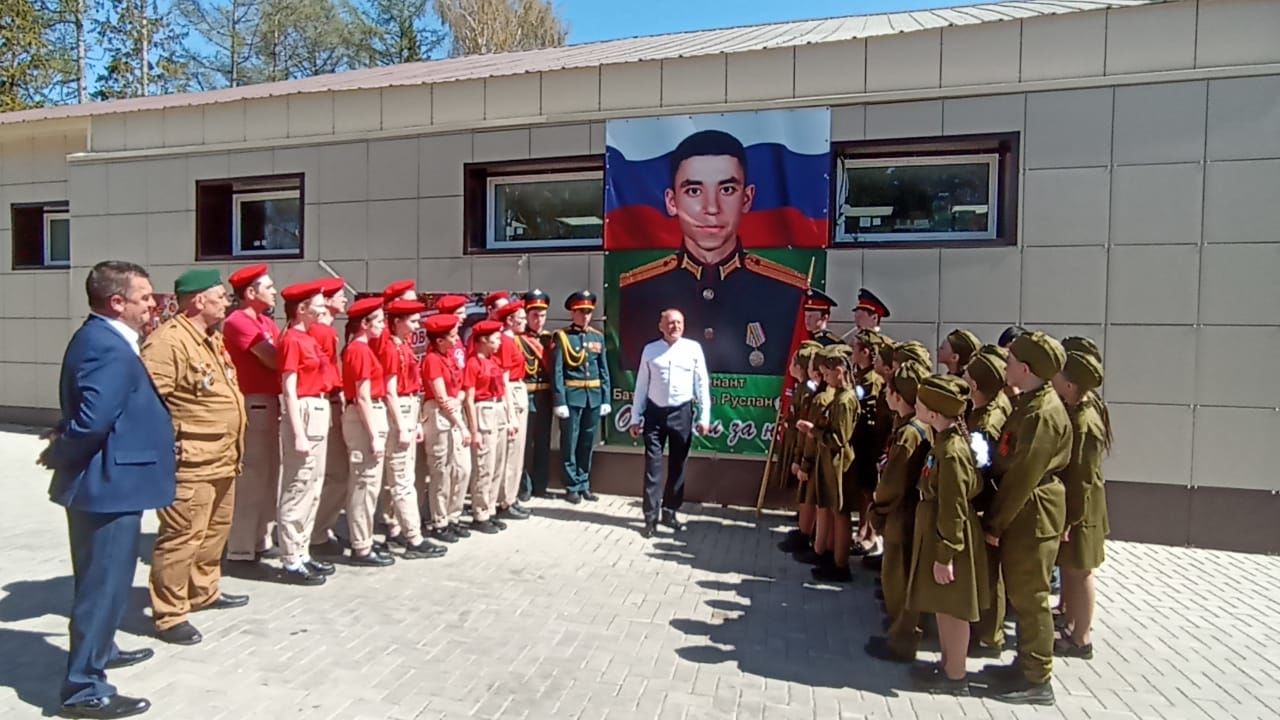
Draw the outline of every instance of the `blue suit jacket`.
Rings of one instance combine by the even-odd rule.
[[[54,473],[49,493],[53,502],[75,510],[100,513],[136,512],[169,506],[175,498],[174,434],[170,416],[143,364],[128,342],[102,318],[91,315],[72,337],[63,359],[60,383],[61,419],[47,457]]]

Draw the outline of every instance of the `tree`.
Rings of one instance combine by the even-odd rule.
[[[103,65],[94,95],[98,99],[113,99],[186,91],[190,85],[190,72],[185,59],[185,30],[175,22],[172,6],[162,8],[155,0],[111,0],[104,14],[95,21],[95,35],[104,54]]]
[[[550,0],[434,0],[435,8],[451,39],[451,56],[495,53],[563,46],[567,36],[567,25],[557,14]]]
[[[38,4],[25,0],[0,0],[0,113],[40,106],[49,103],[52,86],[56,85],[65,66],[54,40],[57,16]]]
[[[254,46],[260,80],[273,81],[301,78],[351,69],[357,66],[358,24],[348,17],[349,8],[340,7],[331,0],[264,0],[261,5]]]
[[[356,42],[359,61],[364,65],[389,65],[427,60],[448,38],[443,30],[433,25],[429,11],[433,0],[368,0],[363,7],[355,6],[355,17],[358,21]]]
[[[196,85],[201,89],[239,86],[253,81],[254,44],[263,0],[178,0],[177,9],[190,31],[200,41],[187,49],[186,58],[192,67]]]

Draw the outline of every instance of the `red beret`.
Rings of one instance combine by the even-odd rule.
[[[228,278],[228,282],[237,293],[251,285],[260,278],[267,274],[269,267],[265,264],[258,264],[242,268],[232,273]]]
[[[285,301],[292,302],[302,301],[322,293],[322,281],[317,280],[313,280],[288,286],[281,291],[281,296]]]
[[[347,315],[349,320],[357,320],[361,319],[375,311],[382,308],[383,305],[381,297],[367,297],[355,301],[347,310]]]
[[[484,337],[502,331],[503,327],[502,324],[494,320],[483,320],[473,325],[472,332],[473,337]]]
[[[406,292],[414,290],[416,284],[414,280],[410,279],[396,281],[388,285],[383,292],[383,298],[387,300],[391,300],[400,296]]]
[[[325,278],[318,281],[320,285],[322,294],[326,297],[333,297],[345,289],[346,283],[342,278],[331,277]]]
[[[444,313],[431,316],[425,319],[424,324],[426,331],[430,337],[442,337],[448,335],[459,323],[459,319],[453,314]]]
[[[486,307],[491,307],[501,300],[510,300],[510,293],[507,291],[496,291],[488,294],[484,299],[484,303]]]
[[[466,305],[469,301],[467,297],[460,295],[446,295],[435,302],[435,309],[442,313],[453,313]]]
[[[386,314],[390,316],[408,316],[426,311],[426,306],[421,303],[415,301],[401,300],[396,300],[389,303],[386,307]]]
[[[504,321],[516,312],[524,308],[524,303],[518,299],[510,302],[494,312],[497,320]]]

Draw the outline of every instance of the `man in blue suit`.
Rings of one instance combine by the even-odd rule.
[[[144,510],[166,507],[175,500],[174,436],[170,417],[139,356],[138,340],[155,307],[150,281],[144,268],[127,262],[105,261],[93,267],[85,283],[91,314],[70,341],[63,359],[60,383],[61,418],[38,462],[54,471],[49,493],[52,501],[66,508],[75,585],[70,621],[70,655],[61,694],[63,715],[85,718],[119,718],[144,713],[151,705],[146,699],[121,696],[106,680],[105,670],[135,664],[152,657],[152,650],[121,651],[113,637],[124,615],[137,562],[141,515]]]

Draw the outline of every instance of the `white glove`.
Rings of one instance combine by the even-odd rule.
[[[610,414],[612,409],[610,404],[606,403],[601,405],[600,411],[602,416],[606,416]]]
[[[556,417],[560,419],[567,419],[569,416],[569,411],[568,406],[562,405],[560,406],[554,406],[553,412]]]

